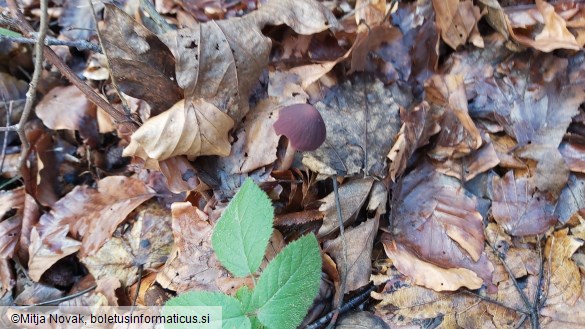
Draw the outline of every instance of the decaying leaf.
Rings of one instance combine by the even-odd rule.
[[[143,266],[144,270],[156,269],[166,262],[170,252],[173,239],[171,232],[171,217],[167,210],[154,202],[148,202],[138,208],[131,229],[120,234],[116,234],[110,239],[96,252],[92,255],[80,259],[96,280],[105,279],[114,276],[124,287],[128,287],[138,280],[139,266]]]
[[[557,216],[561,223],[565,224],[574,216],[578,216],[580,211],[585,213],[585,175],[581,174],[575,174],[570,176],[568,182],[561,192],[561,193],[554,211],[554,215]]]
[[[109,176],[98,182],[96,190],[85,186],[78,186],[55,204],[52,211],[43,215],[33,231],[36,235],[32,235],[31,239],[29,269],[33,267],[37,270],[29,275],[35,280],[56,261],[79,250],[82,257],[92,254],[98,250],[112,235],[116,228],[126,217],[133,210],[144,201],[152,197],[154,192],[142,182],[136,179],[119,176]],[[76,240],[66,237],[68,231]]]
[[[493,196],[492,213],[496,221],[511,235],[520,236],[540,234],[544,232],[556,223],[557,217],[553,215],[554,209],[554,204],[549,201],[546,195],[536,190],[529,180],[523,177],[515,177],[513,171],[509,171],[503,178],[495,177],[492,182]]]
[[[325,99],[321,102],[314,104],[321,114],[325,123],[327,131],[327,136],[323,145],[315,151],[304,153],[303,163],[313,170],[323,174],[354,175],[362,173],[379,177],[386,177],[386,157],[392,146],[394,137],[400,129],[399,106],[395,103],[391,92],[379,81],[359,76],[352,82],[346,82],[339,86],[333,88],[325,95]]]

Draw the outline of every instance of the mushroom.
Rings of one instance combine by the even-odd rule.
[[[310,104],[294,104],[281,109],[278,117],[273,126],[276,134],[286,136],[289,142],[287,149],[281,165],[280,170],[285,170],[289,169],[293,161],[294,157],[296,151],[312,151],[318,148],[324,141],[326,137],[326,126],[318,110]]]

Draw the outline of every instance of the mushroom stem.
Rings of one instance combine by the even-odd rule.
[[[296,150],[291,144],[289,140],[288,146],[286,150],[285,155],[282,160],[279,170],[289,170],[293,162],[295,156]]]

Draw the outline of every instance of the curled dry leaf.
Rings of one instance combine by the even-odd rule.
[[[503,178],[494,177],[492,183],[493,194],[492,213],[496,221],[511,235],[520,236],[540,234],[546,231],[556,223],[557,217],[553,215],[554,209],[554,204],[547,199],[547,195],[537,191],[535,187],[527,178],[521,177],[515,177],[513,171],[509,171]]]
[[[431,152],[432,156],[442,160],[449,157],[460,157],[478,149],[482,144],[482,138],[478,129],[468,113],[467,100],[463,76],[459,75],[433,75],[425,84],[426,99],[431,106],[434,115],[437,119],[441,128],[438,136],[437,145]]]
[[[516,32],[516,33],[510,28],[511,35],[519,43],[539,50],[545,52],[550,52],[557,49],[566,49],[577,50],[581,49],[575,37],[567,28],[567,23],[564,18],[555,12],[555,8],[550,4],[542,0],[536,0],[536,5],[541,14],[544,19],[544,25],[540,33],[535,36],[534,39]]]
[[[43,215],[33,231],[36,235],[32,235],[31,240],[29,268],[34,267],[36,272],[30,276],[36,280],[56,261],[80,249],[80,256],[84,257],[97,251],[112,235],[116,228],[126,217],[133,210],[140,204],[154,195],[154,191],[137,179],[120,176],[109,176],[98,182],[96,190],[85,186],[78,186],[54,204],[52,211]],[[68,231],[76,240],[66,237]]]
[[[393,265],[402,273],[412,279],[414,284],[426,287],[436,291],[454,291],[462,287],[466,287],[470,289],[478,289],[483,285],[483,280],[472,271],[465,268],[444,268],[424,261],[416,257],[416,255],[407,250],[404,246],[396,244],[387,234],[382,240],[386,254],[393,261]]]
[[[483,40],[479,34],[477,23],[482,16],[478,7],[474,6],[472,1],[467,0],[463,1],[457,0],[432,0],[436,15],[436,21],[441,34],[442,39],[453,49],[457,49],[460,45],[464,45],[468,40],[472,41],[475,46],[479,47],[483,47]]]
[[[564,142],[560,145],[559,150],[563,157],[563,159],[569,169],[574,172],[585,173],[585,145],[576,143]]]
[[[21,187],[16,189],[5,191],[0,191],[0,219],[2,219],[6,214],[8,212],[12,209],[23,209],[25,202],[25,189]]]
[[[483,280],[484,284],[491,286],[491,275],[493,268],[484,251],[483,220],[481,214],[477,211],[475,198],[467,194],[458,180],[438,173],[428,164],[424,164],[412,172],[399,183],[391,204],[393,208],[391,220],[394,226],[394,237],[396,244],[402,246],[411,253],[416,255],[422,260],[443,268],[464,268],[472,271]]]
[[[585,175],[581,174],[574,174],[569,177],[568,182],[561,192],[555,208],[554,215],[558,217],[561,223],[565,224],[574,217],[577,219],[580,215],[585,218]]]
[[[312,0],[273,0],[266,3],[258,10],[250,14],[251,18],[257,25],[260,29],[267,25],[271,25],[275,26],[284,24],[292,28],[296,33],[306,35],[315,34],[330,28],[334,29],[338,28],[338,23],[332,12],[319,2]]]
[[[132,135],[131,143],[124,149],[123,156],[137,156],[145,160],[152,159],[162,161],[178,155],[185,155],[191,159],[201,155],[214,155],[227,156],[230,151],[230,144],[228,138],[228,131],[234,126],[234,121],[227,115],[211,103],[199,99],[191,102],[183,100],[179,101],[167,111],[157,116],[151,118]]]

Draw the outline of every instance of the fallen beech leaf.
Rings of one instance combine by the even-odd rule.
[[[549,323],[551,328],[555,327],[577,329],[581,327],[585,321],[585,277],[581,277],[581,286],[580,297],[574,304],[562,303],[552,303],[541,308],[539,313],[539,315],[550,318],[555,322]]]
[[[571,174],[568,181],[561,193],[554,211],[554,215],[558,216],[559,220],[562,224],[566,224],[573,216],[578,216],[579,211],[585,212],[585,176],[581,174]]]
[[[341,185],[338,190],[342,216],[344,224],[348,224],[351,220],[355,219],[355,216],[365,202],[371,190],[374,181],[371,177],[366,179],[356,179]],[[320,238],[328,235],[339,229],[339,221],[337,215],[337,210],[334,193],[332,192],[324,198],[320,200],[323,203],[318,210],[324,213],[323,223],[317,235]]]
[[[492,182],[493,196],[492,213],[496,221],[511,235],[520,236],[540,234],[544,232],[556,223],[557,217],[553,215],[554,209],[554,205],[547,199],[546,195],[536,190],[527,178],[519,177],[515,177],[513,171],[509,171],[503,178],[495,177]]]
[[[425,101],[410,110],[401,109],[400,113],[401,119],[404,122],[398,134],[395,142],[387,156],[390,162],[390,176],[393,181],[404,172],[410,158],[414,153],[416,149],[428,143],[431,136],[439,132],[441,128],[432,117],[429,104]]]
[[[414,284],[420,285],[438,291],[454,291],[462,287],[466,287],[473,290],[482,287],[483,281],[477,274],[470,270],[465,268],[443,268],[433,264],[423,261],[410,252],[403,245],[398,245],[388,236],[382,238],[382,240],[386,254],[392,261],[394,266],[403,274],[412,279]]]
[[[141,265],[146,269],[154,269],[160,267],[167,259],[170,252],[172,243],[171,224],[171,217],[167,209],[161,206],[156,202],[148,202],[136,208],[136,214],[132,220],[133,224],[131,229],[116,235],[110,239],[96,252],[92,255],[80,258],[82,262],[93,276],[97,280],[113,277],[117,278],[124,287],[129,287],[138,280]]]
[[[16,249],[22,225],[22,214],[17,214],[0,222],[0,258],[11,259],[14,255],[15,249]]]
[[[571,306],[575,304],[580,297],[582,288],[581,281],[581,277],[577,266],[571,257],[583,244],[583,240],[568,234],[568,228],[555,232],[548,238],[544,252],[546,262],[544,266],[547,275],[550,279],[549,287],[546,301],[544,306],[552,306],[558,304]]]
[[[556,49],[568,49],[577,50],[581,49],[574,36],[567,28],[566,21],[559,15],[555,12],[555,8],[550,4],[542,0],[536,0],[536,6],[544,18],[544,26],[542,30],[533,40],[529,37],[516,33],[511,29],[510,29],[512,37],[521,44],[537,49],[544,52],[550,52]]]
[[[25,191],[23,187],[11,190],[5,191],[0,191],[0,219],[2,219],[6,214],[8,212],[12,209],[21,209],[24,207],[25,199]]]
[[[477,211],[475,198],[468,196],[458,180],[435,172],[430,164],[422,164],[399,182],[391,203],[393,210],[391,220],[394,226],[394,238],[397,244],[402,246],[422,260],[444,268],[463,268],[473,271],[489,286],[491,285],[491,275],[493,268],[484,251],[483,221],[481,214]]]
[[[47,94],[42,99],[35,108],[35,112],[38,116],[48,128],[56,130],[63,129],[78,130],[82,138],[92,138],[97,139],[98,129],[96,119],[96,106],[88,100],[83,92],[82,92],[75,86],[71,85],[66,87],[55,87]]]
[[[438,172],[457,178],[465,182],[470,181],[478,175],[496,166],[500,163],[493,145],[490,141],[489,143],[485,143],[475,152],[460,158],[450,158],[443,162],[433,161],[432,162]]]
[[[200,99],[192,102],[182,100],[175,104],[167,111],[157,116],[151,118],[132,135],[131,143],[124,149],[123,156],[137,156],[145,160],[154,159],[161,161],[180,155],[185,155],[191,160],[200,155],[213,155],[228,156],[230,149],[230,144],[228,140],[228,131],[234,126],[234,121],[214,105]]]
[[[564,142],[560,144],[559,150],[563,157],[564,162],[565,162],[570,170],[574,172],[585,173],[585,145],[574,143],[568,142]]]
[[[322,4],[316,1],[310,0],[273,0],[266,3],[258,10],[253,12],[249,15],[255,22],[260,29],[267,25],[271,25],[275,26],[284,24],[290,27],[298,34],[309,35],[317,33],[331,28],[333,29],[338,28],[338,23],[334,15]]]
[[[344,234],[347,246],[347,273],[343,273],[345,268],[343,264],[344,260],[343,243],[341,235],[333,240],[326,241],[324,244],[324,251],[330,254],[335,261],[340,272],[340,277],[345,278],[346,282],[344,294],[364,286],[368,283],[371,273],[371,260],[373,244],[378,229],[379,221],[379,217],[375,217],[370,219],[356,227],[348,228]]]
[[[441,327],[448,328],[496,328],[492,324],[492,316],[488,313],[488,309],[506,309],[501,306],[485,302],[478,298],[471,295],[458,292],[436,292],[432,290],[401,283],[397,289],[389,281],[381,293],[372,292],[372,298],[382,301],[375,306],[375,314],[382,318],[385,322],[401,326],[410,324],[414,327],[419,327],[418,323],[426,319],[441,318]]]
[[[360,75],[352,81],[348,81],[339,86],[333,87],[325,96],[324,101],[314,104],[319,111],[325,123],[327,131],[326,139],[322,146],[315,151],[303,153],[303,164],[315,171],[323,174],[354,175],[362,173],[379,177],[385,177],[387,173],[386,164],[386,157],[392,146],[394,137],[400,130],[399,107],[395,102],[391,92],[379,81]]]
[[[244,124],[243,129],[245,132],[245,141],[243,149],[244,153],[244,157],[239,173],[247,173],[259,168],[270,164],[277,160],[276,151],[280,136],[276,135],[273,125],[278,116],[276,111],[274,99],[264,100],[257,104],[255,108],[250,111]]]
[[[336,323],[336,328],[342,329],[351,328],[358,328],[381,329],[390,329],[389,325],[382,320],[382,319],[371,313],[366,311],[358,311],[342,316]]]
[[[141,181],[123,176],[109,176],[97,182],[97,189],[93,189],[86,186],[78,186],[54,204],[52,211],[43,215],[36,227],[38,237],[35,245],[31,242],[37,250],[58,250],[58,246],[64,243],[59,240],[63,240],[69,230],[73,237],[83,242],[80,248],[76,243],[68,242],[67,244],[80,250],[81,257],[91,254],[99,249],[112,235],[116,228],[126,217],[130,212],[143,202],[153,196],[154,192]],[[55,261],[68,255],[67,253],[57,254],[51,256]],[[51,266],[39,268],[38,276]],[[30,265],[33,260],[31,252]]]
[[[482,138],[475,124],[469,115],[467,105],[467,98],[464,84],[463,75],[433,75],[425,84],[426,99],[429,103],[433,112],[433,116],[438,118],[441,129],[437,138],[437,145],[431,152],[431,156],[437,159],[442,160],[451,157],[460,157],[478,149],[482,144]]]
[[[34,227],[31,232],[29,251],[28,273],[31,279],[38,282],[44,272],[59,260],[78,251],[81,246],[81,242],[67,237],[69,230],[69,224],[62,226],[56,226],[49,230],[43,231],[43,237],[40,236],[38,229]]]
[[[167,46],[155,35],[143,26],[135,21],[121,9],[112,4],[106,4],[105,27],[101,32],[103,44],[111,66],[111,71],[118,85],[123,92],[133,97],[142,99],[148,102],[152,108],[152,115],[156,115],[166,110],[178,101],[183,98],[183,91],[179,88],[175,75],[175,59]]]
[[[26,98],[26,94],[28,89],[28,85],[25,81],[19,80],[13,76],[3,72],[0,72],[0,97],[0,126],[4,127],[8,126],[6,120],[9,119],[10,123],[13,124],[18,122],[21,116]],[[7,143],[10,143],[18,138],[16,131],[15,132],[8,133]],[[0,140],[4,140],[6,132],[0,132]],[[6,164],[5,164],[2,171],[6,171]],[[8,113],[11,108],[12,112]]]
[[[483,47],[483,41],[477,29],[477,23],[482,16],[478,7],[474,6],[472,1],[446,0],[447,1],[437,0],[433,0],[432,3],[436,13],[436,19],[438,27],[441,32],[442,39],[452,48],[456,50],[459,45],[464,45],[467,41],[475,32],[474,43],[477,47]]]
[[[402,37],[402,34],[397,27],[385,25],[378,25],[359,33],[352,47],[351,67],[348,74],[358,71],[364,71],[368,54],[368,53],[377,49],[384,43],[390,43],[397,40]],[[363,24],[358,27],[364,26]]]

